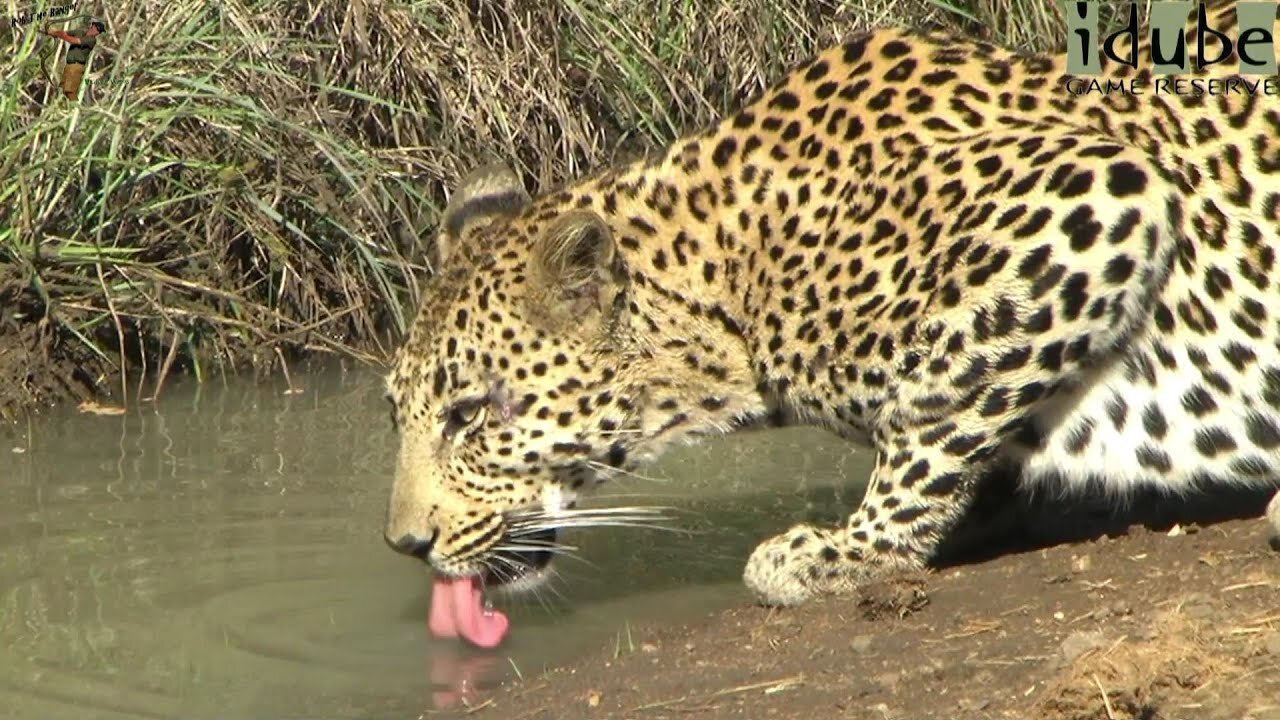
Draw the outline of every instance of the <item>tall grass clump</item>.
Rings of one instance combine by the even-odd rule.
[[[203,377],[248,367],[263,370],[322,352],[376,363],[386,358],[412,317],[418,279],[430,273],[428,245],[451,182],[477,163],[501,158],[519,169],[531,187],[548,188],[620,156],[644,152],[711,121],[760,90],[786,66],[860,28],[886,24],[944,25],[1033,50],[1057,44],[1061,25],[1051,0],[970,0],[950,7],[941,0],[475,0],[463,4],[441,0],[118,0],[102,6],[75,5],[75,12],[105,19],[81,104],[67,103],[57,89],[61,43],[0,19],[0,48],[13,60],[0,70],[0,415],[71,396],[108,394],[133,401],[158,394],[166,377],[180,371]],[[9,16],[66,2],[8,0]],[[85,17],[53,27],[83,27]]]

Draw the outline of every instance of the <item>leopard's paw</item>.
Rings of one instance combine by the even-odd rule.
[[[865,575],[860,552],[848,549],[843,530],[829,530],[801,524],[763,542],[754,550],[747,562],[743,576],[744,582],[761,604],[773,607],[798,606],[815,597],[851,592]]]

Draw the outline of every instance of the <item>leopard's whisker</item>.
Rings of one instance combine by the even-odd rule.
[[[594,511],[580,512],[576,511],[530,515],[516,517],[508,519],[508,532],[526,534],[538,530],[554,529],[556,527],[574,525],[589,525],[595,523],[629,523],[636,522],[658,524],[669,522],[673,519],[664,512],[650,512],[631,510],[618,510],[616,511]]]
[[[593,460],[588,460],[587,465],[604,473],[611,475],[623,475],[640,480],[662,484],[663,483],[670,483],[670,479],[659,478],[646,475],[635,471],[617,467]]]
[[[549,519],[543,522],[520,527],[521,533],[528,533],[556,529],[609,527],[614,528],[632,528],[673,532],[681,532],[681,529],[646,521],[639,519],[634,520],[613,518],[585,518],[581,519]]]
[[[501,543],[491,548],[496,551],[517,552],[547,552],[559,555],[572,555],[580,550],[575,546],[554,544],[518,543]]]
[[[507,570],[516,571],[520,569],[509,559],[500,555],[491,555],[483,560],[481,564],[486,572],[494,576],[498,581],[499,586],[506,583],[517,575]]]
[[[564,594],[554,584],[562,579],[558,570],[553,567],[549,567],[544,570],[545,574],[544,581],[533,587],[530,593],[549,614],[553,610],[550,600],[554,600],[562,602],[566,601]]]
[[[676,508],[668,506],[615,506],[607,507],[568,508],[552,512],[539,507],[533,507],[524,509],[508,511],[508,517],[520,519],[526,517],[546,517],[550,518],[580,516],[631,514],[639,516],[660,516],[670,512],[674,512]]]

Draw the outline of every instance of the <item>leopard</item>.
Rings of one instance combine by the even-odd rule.
[[[875,454],[864,495],[842,524],[798,523],[759,543],[746,560],[742,580],[758,603],[781,608],[848,593],[895,573],[926,571],[969,512],[986,476],[1006,467],[1022,489],[1051,489],[1062,504],[1091,489],[1118,501],[1144,488],[1183,498],[1252,487],[1265,500],[1280,484],[1280,310],[1280,96],[1238,90],[1243,81],[1274,89],[1275,78],[1242,75],[1234,47],[1223,62],[1196,70],[1199,48],[1189,42],[1190,78],[1237,79],[1237,92],[1152,93],[1153,69],[1102,59],[1104,77],[1147,84],[1147,92],[1073,93],[1065,54],[1027,52],[939,31],[888,27],[858,33],[792,67],[743,106],[651,153],[533,196],[507,162],[477,162],[452,191],[435,236],[432,272],[385,382],[399,444],[384,525],[385,542],[444,576],[499,586],[538,585],[562,550],[562,531],[610,521],[609,510],[584,502],[598,486],[633,474],[671,449],[742,430],[796,425],[817,426]],[[1237,27],[1235,2],[1208,2],[1205,17],[1220,32]],[[1280,534],[1280,493],[1265,513]]]

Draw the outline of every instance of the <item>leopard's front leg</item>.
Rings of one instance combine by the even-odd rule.
[[[890,572],[924,567],[947,532],[956,525],[974,497],[975,481],[989,465],[1003,438],[1013,426],[1007,413],[1000,413],[1006,428],[973,410],[952,419],[935,420],[909,429],[903,428],[879,438],[876,461],[864,498],[842,529],[827,529],[801,524],[760,544],[749,558],[744,575],[745,582],[761,603],[773,606],[795,606],[817,596],[850,592],[861,582]],[[1002,388],[979,388],[973,392],[980,397],[997,399],[1008,391]]]

